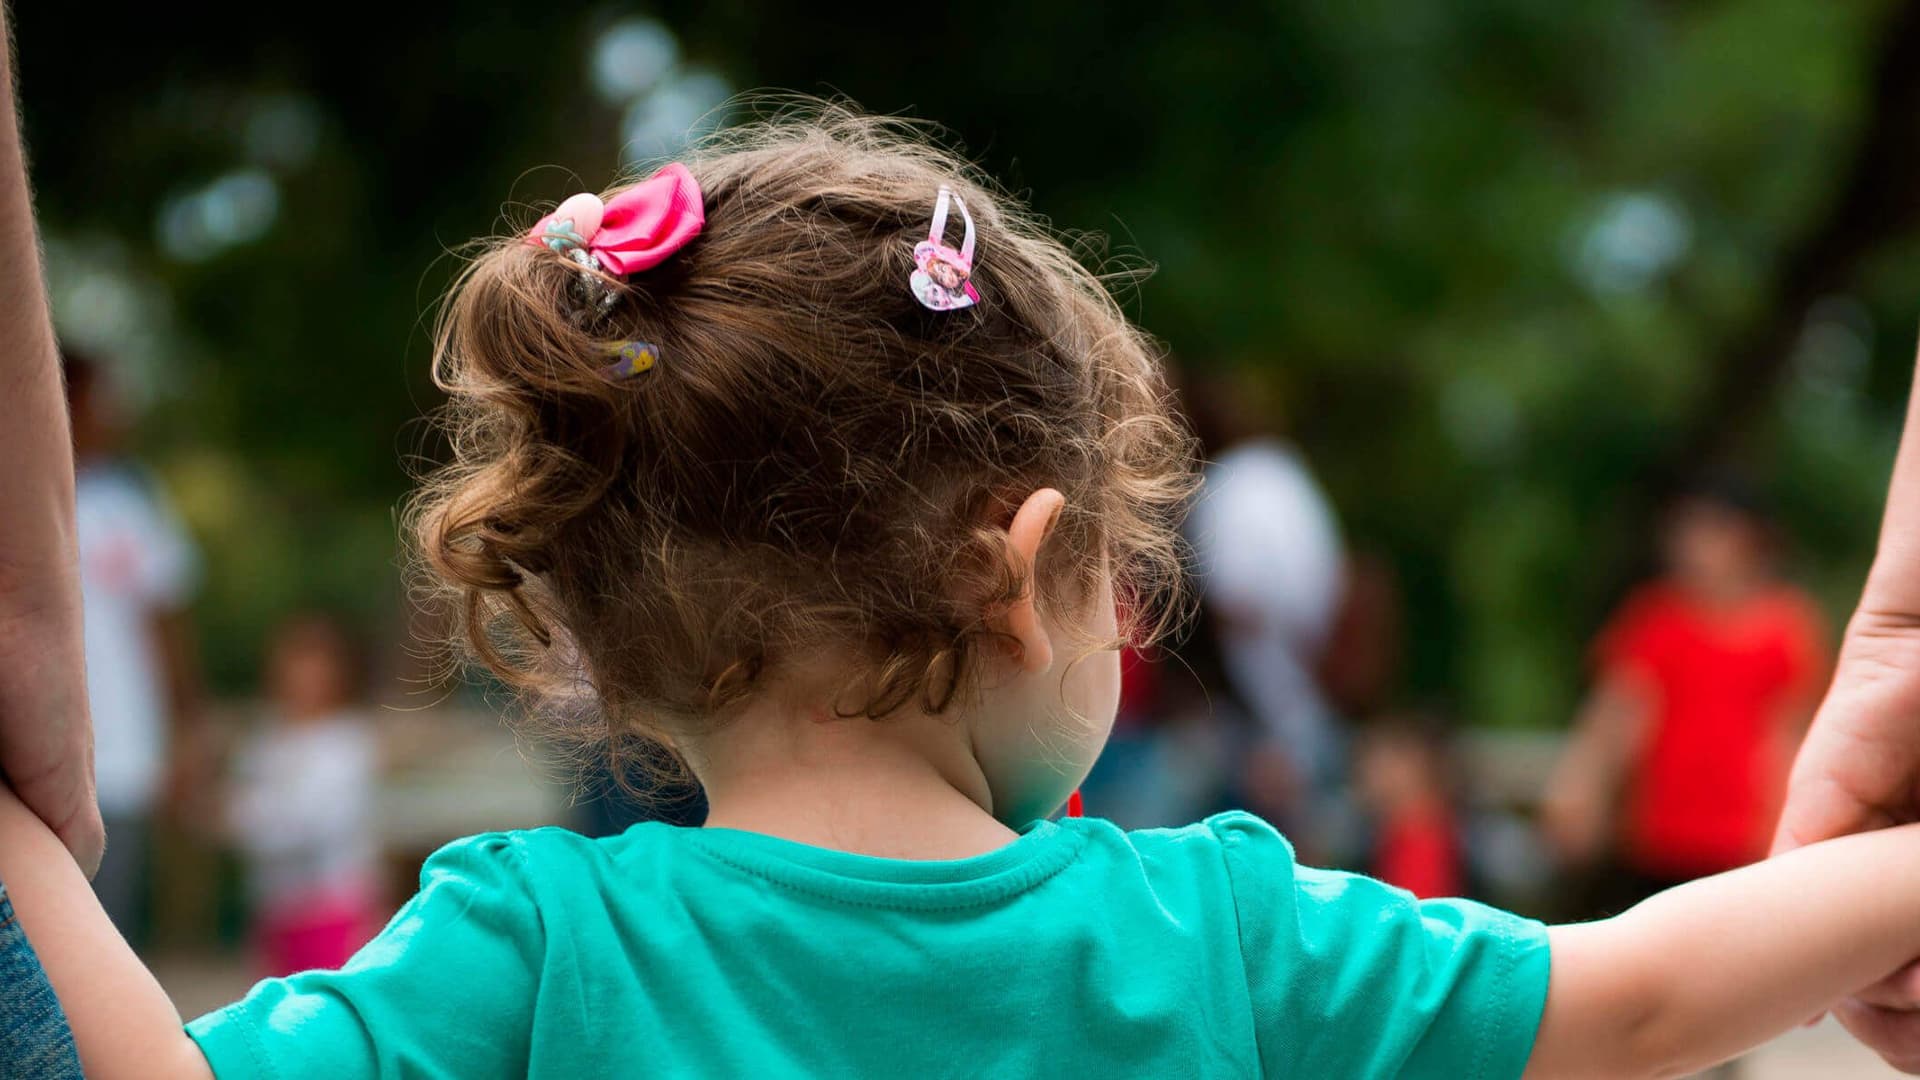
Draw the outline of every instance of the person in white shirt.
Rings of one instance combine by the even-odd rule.
[[[70,353],[65,362],[76,458],[75,511],[83,610],[88,699],[94,723],[96,784],[110,843],[93,884],[116,927],[138,945],[144,938],[151,822],[166,793],[180,731],[196,721],[183,615],[198,578],[198,558],[188,535],[152,478],[119,453],[121,422],[105,373],[92,360]]]
[[[249,740],[238,757],[228,805],[228,827],[246,859],[249,889],[254,909],[254,938],[264,976],[278,976],[312,968],[336,968],[377,931],[383,912],[378,843],[373,817],[379,761],[377,741],[361,702],[358,649],[337,623],[317,615],[290,620],[275,636],[268,663],[269,711],[263,727]]]
[[[1347,557],[1335,510],[1296,447],[1266,431],[1278,407],[1266,401],[1253,377],[1242,371],[1194,381],[1187,393],[1195,428],[1209,454],[1200,492],[1187,523],[1203,614],[1209,620],[1222,672],[1251,726],[1236,783],[1247,807],[1288,825],[1302,840],[1313,840],[1332,817],[1326,800],[1340,789],[1346,773],[1344,735],[1321,681],[1320,665],[1340,615],[1347,588]]]

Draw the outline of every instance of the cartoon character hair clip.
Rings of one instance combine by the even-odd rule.
[[[943,184],[939,189],[928,237],[914,248],[915,270],[909,278],[910,291],[922,305],[933,311],[957,310],[973,306],[979,302],[979,295],[970,280],[975,243],[975,226],[960,196]],[[947,246],[944,236],[950,204],[957,209],[964,223],[964,234],[959,249]]]
[[[654,344],[636,341],[625,341],[611,347],[609,353],[615,359],[601,369],[602,376],[617,381],[633,377],[651,369],[657,361],[660,349]]]

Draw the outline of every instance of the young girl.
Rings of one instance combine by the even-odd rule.
[[[255,908],[255,945],[264,975],[285,975],[306,969],[339,967],[377,931],[382,913],[378,841],[373,822],[379,750],[361,705],[362,690],[355,645],[342,626],[323,616],[309,615],[288,621],[276,634],[267,659],[271,717],[240,753],[227,809],[230,831],[247,858],[250,890]]]
[[[1098,754],[1117,706],[1117,644],[1116,593],[1143,612],[1174,574],[1173,518],[1191,474],[1146,342],[1069,252],[981,179],[881,122],[830,113],[752,128],[607,200],[575,197],[560,215],[482,251],[450,299],[439,347],[457,459],[422,495],[416,516],[423,555],[465,612],[465,636],[488,666],[516,684],[597,698],[596,737],[665,740],[701,780],[712,804],[704,829],[642,825],[600,842],[550,829],[456,841],[427,862],[419,894],[344,969],[263,981],[241,1002],[185,1025],[104,917],[62,845],[10,795],[0,801],[0,875],[59,992],[91,1077],[944,1076],[1652,1077],[1677,1075],[1755,1046],[1920,954],[1920,829],[1896,829],[1837,841],[1672,891],[1608,922],[1552,929],[1469,902],[1414,898],[1362,877],[1298,866],[1286,840],[1257,818],[1228,813],[1179,830],[1127,833],[1096,819],[1049,820]],[[974,307],[929,311],[909,291],[913,252],[941,184],[964,196],[978,229]],[[646,371],[604,370],[623,342],[655,347]]]
[[[1461,842],[1461,821],[1453,790],[1454,754],[1448,734],[1437,719],[1419,714],[1389,715],[1369,722],[1360,737],[1355,758],[1355,782],[1361,804],[1371,819],[1373,836],[1367,867],[1373,876],[1422,898],[1458,896],[1468,892],[1468,868]]]

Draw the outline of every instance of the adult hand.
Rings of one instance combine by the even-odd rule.
[[[105,839],[94,795],[91,734],[87,705],[75,536],[71,448],[50,317],[43,284],[14,102],[10,39],[4,1],[0,0],[0,464],[0,637],[0,776],[59,836],[90,875],[98,865]]]
[[[1788,797],[1774,843],[1774,853],[1833,837],[1920,819],[1920,610],[1911,615],[1862,606],[1849,625],[1833,683],[1796,758],[1789,783]]]
[[[47,580],[46,571],[27,572],[41,581],[30,583],[0,581],[0,778],[60,837],[89,876],[98,868],[104,847],[104,831],[95,796],[91,734],[84,673],[84,657],[77,609],[69,616],[63,611],[69,604],[77,608],[77,586],[68,567],[67,581]],[[16,525],[0,514],[0,528],[13,529]],[[22,595],[23,590],[45,592],[40,598]],[[11,576],[11,570],[0,566],[0,580]],[[45,588],[22,590],[21,585],[39,585]]]
[[[1774,844],[1775,853],[1842,835],[1920,819],[1920,399],[1913,399],[1909,410],[1874,567],[1845,637],[1831,689],[1821,705],[1792,771],[1787,798]],[[1911,965],[1845,1003],[1834,1012],[1843,1025],[1896,1069],[1920,1075],[1920,965]]]
[[[1872,586],[1849,627],[1831,690],[1821,706],[1792,771],[1787,800],[1774,844],[1775,853],[1829,838],[1910,821],[1920,817],[1920,615],[1871,608]],[[1843,1003],[1833,1014],[1855,1037],[1881,1055],[1893,1068],[1920,1075],[1920,964],[1913,964]]]

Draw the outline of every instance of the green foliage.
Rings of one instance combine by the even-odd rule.
[[[1585,639],[1648,554],[1651,482],[1707,445],[1725,447],[1770,483],[1798,540],[1802,576],[1841,614],[1863,575],[1905,389],[1920,274],[1915,236],[1891,230],[1860,265],[1843,267],[1845,303],[1817,308],[1786,363],[1754,372],[1766,390],[1756,411],[1720,400],[1739,340],[1779,299],[1783,259],[1826,220],[1857,152],[1892,7],[1750,0],[1714,4],[1368,0],[1180,6],[1083,2],[933,8],[904,20],[898,5],[805,6],[714,0],[648,8],[678,35],[683,54],[741,86],[846,94],[869,108],[936,119],[1061,226],[1103,230],[1160,269],[1128,302],[1186,367],[1256,366],[1284,410],[1271,419],[1308,449],[1359,544],[1391,556],[1408,591],[1411,692],[1450,694],[1469,721],[1517,726],[1561,723],[1579,689]],[[395,21],[330,14],[205,25],[154,9],[130,10],[82,67],[64,45],[69,13],[31,4],[17,14],[29,132],[47,228],[77,251],[104,237],[127,274],[166,297],[172,316],[147,373],[159,390],[143,434],[208,547],[213,578],[200,615],[221,680],[244,683],[261,629],[289,605],[323,601],[396,617],[392,508],[406,486],[400,460],[437,447],[415,418],[433,403],[422,318],[450,272],[449,247],[498,227],[500,201],[545,201],[609,179],[619,154],[618,112],[593,97],[587,60],[596,36],[628,10],[444,2]],[[197,262],[172,258],[155,242],[155,218],[170,195],[241,166],[264,169],[279,186],[279,215],[265,236]],[[314,140],[297,162],[250,149],[246,131],[265,105],[291,98],[312,111]],[[1631,264],[1639,246],[1679,245],[1652,269]],[[70,333],[90,315],[66,297],[60,314]],[[1609,221],[1629,242],[1609,256]]]

